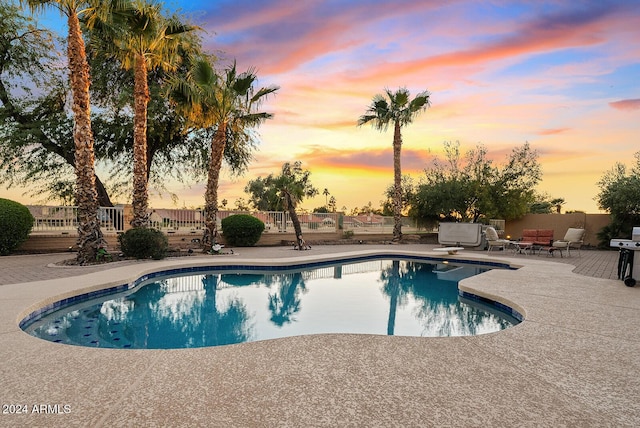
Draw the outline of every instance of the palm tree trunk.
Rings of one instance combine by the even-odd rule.
[[[133,218],[130,224],[134,227],[147,227],[148,223],[148,196],[147,173],[147,143],[146,139],[147,125],[147,106],[149,99],[149,92],[147,78],[147,73],[146,60],[143,55],[138,55],[135,60],[134,73],[134,155],[133,178],[133,199],[132,203],[133,213]]]
[[[70,13],[68,17],[68,53],[71,85],[73,100],[72,108],[74,115],[75,170],[76,174],[76,202],[78,206],[78,245],[77,262],[82,265],[95,261],[98,248],[106,244],[101,231],[97,216],[97,194],[95,185],[94,154],[94,143],[90,120],[89,69],[86,58],[85,47],[78,18],[75,13]]]
[[[95,175],[95,183],[97,194],[97,205],[100,207],[113,207],[113,204],[107,191],[104,185],[101,181],[97,175]]]
[[[402,199],[401,168],[401,148],[402,144],[401,129],[400,121],[396,121],[394,128],[393,153],[394,167],[394,186],[393,209],[394,224],[393,231],[393,242],[398,242],[402,240],[401,223]]]
[[[294,246],[299,250],[304,250],[302,243],[302,234],[301,225],[299,219],[295,210],[296,207],[289,193],[285,192],[286,202],[286,207],[288,211],[291,218],[294,228],[296,238]]]
[[[203,250],[209,250],[216,241],[217,235],[217,226],[218,196],[219,177],[224,153],[224,149],[226,141],[226,123],[221,123],[215,133],[212,143],[207,186],[205,196],[205,228],[202,243]]]

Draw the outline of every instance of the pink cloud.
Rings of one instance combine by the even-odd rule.
[[[438,5],[407,0],[395,2],[391,8],[388,3],[382,2],[377,4],[349,2],[337,5],[323,2],[301,2],[294,4],[286,0],[234,5],[234,7],[211,11],[208,16],[210,32],[216,32],[221,37],[206,48],[213,50],[222,50],[248,64],[258,64],[261,71],[267,74],[283,73],[295,69],[302,64],[337,51],[344,51],[367,42],[361,30],[372,23],[401,15],[409,15],[438,7]]]
[[[305,161],[317,168],[344,169],[354,169],[374,171],[392,171],[393,165],[393,155],[392,148],[362,151],[362,150],[327,149],[326,147],[310,147],[310,150],[303,156]],[[402,152],[402,163],[403,173],[416,172],[421,171],[433,160],[434,156],[426,150],[420,150],[404,149]]]
[[[543,129],[535,132],[535,134],[544,136],[545,135],[551,135],[560,134],[566,132],[570,130],[570,128],[555,128],[553,129]]]
[[[600,8],[596,8],[578,13],[570,13],[539,17],[512,29],[511,33],[491,43],[480,44],[469,49],[460,50],[409,61],[390,63],[383,63],[376,69],[366,74],[364,78],[379,77],[389,78],[402,74],[423,73],[428,69],[436,69],[440,67],[467,67],[478,64],[482,65],[492,61],[497,61],[519,56],[577,47],[586,47],[604,43],[606,39],[601,31],[607,24],[613,11]]]
[[[618,110],[627,111],[640,110],[640,99],[625,99],[627,100],[622,100],[614,102],[610,102],[609,105],[611,107]]]

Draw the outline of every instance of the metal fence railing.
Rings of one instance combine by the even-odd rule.
[[[77,207],[67,206],[51,206],[29,205],[27,207],[35,219],[34,226],[31,232],[52,233],[75,233],[78,227],[77,212]],[[101,228],[104,233],[116,233],[124,231],[124,216],[123,207],[100,207],[98,211],[98,218]]]
[[[327,233],[345,231],[351,231],[355,234],[374,233],[392,233],[394,221],[392,217],[369,214],[350,216],[339,213],[297,213],[304,234],[315,233]],[[177,234],[188,234],[201,233],[205,226],[205,212],[201,209],[150,209],[149,214],[149,225],[166,233]],[[29,205],[28,208],[36,220],[31,233],[52,233],[75,234],[78,226],[76,207],[66,206],[43,206]],[[278,233],[295,231],[289,212],[263,211],[241,211],[219,210],[217,214],[218,229],[222,231],[222,220],[230,215],[239,214],[249,214],[265,222],[265,233]],[[99,207],[98,216],[103,233],[108,234],[123,233],[129,220],[126,216],[124,205],[114,207]],[[405,233],[419,230],[414,222],[408,218],[403,218],[403,229]]]

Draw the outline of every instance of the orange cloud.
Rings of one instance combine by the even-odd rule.
[[[564,133],[570,130],[570,128],[556,128],[554,129],[543,129],[535,132],[535,134],[540,135],[552,135]]]
[[[640,99],[625,99],[627,100],[622,100],[614,102],[610,102],[609,105],[611,107],[618,110],[627,111],[640,110]]]
[[[369,150],[364,151],[360,150],[328,149],[325,147],[316,146],[311,148],[303,156],[306,163],[313,168],[339,170],[354,170],[381,171],[388,172],[393,170],[393,155],[392,148]],[[433,155],[425,150],[403,149],[402,154],[402,168],[404,173],[417,172],[422,171],[433,159]]]

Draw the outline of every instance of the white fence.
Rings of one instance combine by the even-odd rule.
[[[356,234],[367,233],[393,233],[393,218],[370,214],[348,216],[341,213],[297,213],[304,234],[315,233],[328,233],[344,231],[352,231]],[[205,211],[198,209],[150,209],[149,214],[149,222],[150,226],[170,234],[188,234],[201,233],[204,229]],[[64,206],[32,206],[27,206],[36,220],[31,233],[48,234],[75,234],[78,226],[76,207]],[[288,212],[258,211],[252,212],[219,210],[217,214],[218,228],[222,230],[221,220],[233,214],[249,214],[265,222],[265,233],[294,232],[293,225]],[[124,205],[114,207],[100,207],[98,214],[102,231],[106,234],[116,234],[124,231],[126,224]],[[415,224],[407,218],[403,218],[403,229],[405,233],[418,230]]]
[[[78,227],[77,212],[77,207],[67,206],[37,206],[29,205],[28,208],[35,220],[32,233],[57,233],[68,234],[75,233]],[[123,207],[100,207],[98,213],[98,218],[100,222],[100,226],[103,233],[111,233],[115,234],[124,230],[124,216]]]

